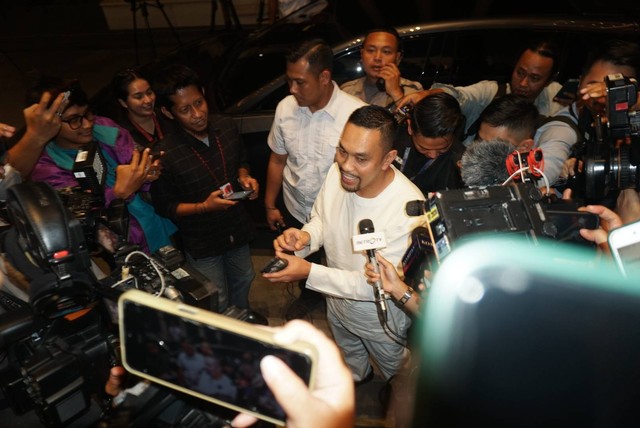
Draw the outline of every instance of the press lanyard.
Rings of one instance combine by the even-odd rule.
[[[145,138],[151,144],[157,141],[163,139],[163,134],[157,118],[155,114],[152,115],[152,119],[154,123],[155,134],[158,136],[157,140],[155,139],[153,135],[149,133],[136,122],[131,116],[131,114],[128,115],[130,121],[133,125]]]
[[[223,183],[228,182],[228,176],[226,162],[224,154],[220,140],[218,135],[215,135],[215,140],[221,157],[224,175]],[[194,147],[191,147],[191,149],[195,155],[205,167],[209,172],[210,176],[215,180],[213,181],[219,182],[215,174],[211,168],[210,168],[208,163],[202,157]]]

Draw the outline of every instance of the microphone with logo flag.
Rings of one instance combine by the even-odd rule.
[[[353,242],[354,246],[354,250],[359,251],[366,250],[369,261],[374,267],[375,272],[379,274],[379,268],[375,253],[377,248],[383,248],[385,245],[383,234],[376,234],[373,223],[370,219],[362,219],[358,225],[360,235],[354,236]],[[385,295],[379,279],[374,284],[375,299],[378,306],[381,323],[387,322],[387,309]]]

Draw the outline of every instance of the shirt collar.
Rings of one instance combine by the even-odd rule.
[[[317,112],[312,113],[308,107],[297,107],[305,114],[311,116],[312,114],[316,114],[324,112],[334,119],[339,115],[339,104],[337,100],[338,94],[340,89],[336,82],[332,80],[333,88],[331,97],[329,101],[323,108],[316,111]]]

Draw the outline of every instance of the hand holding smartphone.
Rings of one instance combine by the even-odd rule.
[[[136,375],[176,390],[276,424],[284,425],[286,416],[262,378],[259,363],[266,354],[275,356],[285,362],[311,389],[314,382],[315,364],[318,357],[315,347],[305,342],[298,341],[285,345],[278,344],[273,338],[274,331],[167,299],[155,297],[139,290],[129,290],[120,297],[118,305],[119,321],[123,363],[126,369]]]
[[[254,193],[253,190],[248,190],[246,191],[242,191],[234,192],[222,197],[225,199],[236,201],[240,200],[244,200],[248,198]]]

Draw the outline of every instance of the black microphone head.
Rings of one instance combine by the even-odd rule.
[[[422,226],[417,226],[419,227],[415,227],[412,232],[412,238],[418,238],[422,236],[427,235],[428,237],[428,230],[426,227]]]
[[[374,226],[372,220],[368,219],[362,219],[359,223],[358,225],[360,234],[373,233],[375,232]]]
[[[413,200],[415,201],[410,201],[406,203],[405,210],[407,215],[412,217],[415,216],[419,216],[424,214],[425,212],[425,203],[427,202],[420,200]]]
[[[509,178],[509,174],[506,164],[506,159],[516,148],[510,143],[503,140],[496,139],[487,141],[476,141],[467,148],[461,159],[461,177],[466,186],[484,186],[499,185]]]

